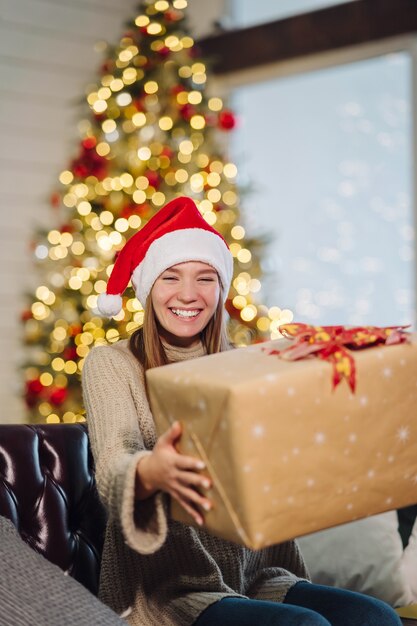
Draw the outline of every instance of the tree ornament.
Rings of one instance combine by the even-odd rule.
[[[56,192],[55,192],[51,194],[50,199],[50,203],[53,208],[57,208],[59,207],[61,202],[61,198],[59,194]]]
[[[44,387],[41,382],[39,378],[35,378],[26,382],[26,390],[28,394],[36,396],[40,394],[43,391]]]
[[[21,320],[24,322],[28,321],[29,319],[33,319],[33,314],[31,310],[29,309],[25,309],[27,310],[22,311],[21,316]]]
[[[67,398],[68,394],[67,388],[61,387],[50,388],[49,398],[48,398],[50,403],[55,406],[60,406],[64,403]]]
[[[223,110],[225,111],[220,112],[218,118],[219,127],[224,130],[228,131],[233,129],[236,125],[236,119],[234,115],[231,111],[227,110]]]

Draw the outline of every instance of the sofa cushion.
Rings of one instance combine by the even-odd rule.
[[[388,512],[318,532],[299,539],[300,546],[312,578],[313,582],[350,589],[368,594],[381,599],[394,606],[403,606],[417,601],[417,522],[415,525],[405,549],[398,528],[398,518],[396,510]]]
[[[33,550],[23,541],[10,521],[0,515],[0,624],[10,626],[38,624],[42,626],[92,626],[122,626],[127,623],[96,598],[82,585]]]

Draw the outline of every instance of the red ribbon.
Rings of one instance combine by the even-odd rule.
[[[368,326],[347,328],[343,326],[313,326],[301,323],[282,324],[278,329],[285,338],[295,339],[295,343],[282,350],[269,350],[268,354],[275,354],[286,360],[296,360],[311,355],[332,363],[333,367],[333,375],[332,379],[333,389],[345,378],[353,393],[355,391],[356,381],[355,363],[352,355],[349,350],[361,349],[381,344],[390,345],[397,344],[409,341],[409,335],[405,330],[409,326],[380,327]]]

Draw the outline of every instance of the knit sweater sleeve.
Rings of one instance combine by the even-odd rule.
[[[95,463],[96,478],[99,494],[107,509],[110,518],[120,525],[126,542],[130,547],[143,554],[150,554],[159,549],[164,542],[167,534],[167,519],[164,494],[158,493],[145,500],[139,501],[135,498],[136,467],[142,457],[151,453],[145,446],[144,439],[139,427],[140,409],[134,401],[131,386],[144,384],[132,374],[126,355],[108,347],[96,347],[89,354],[85,361],[82,374],[83,395],[87,414],[90,441]],[[143,388],[143,410],[146,410],[146,394]]]

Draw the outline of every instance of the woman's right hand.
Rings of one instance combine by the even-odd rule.
[[[175,422],[164,434],[159,437],[151,454],[143,457],[137,464],[136,495],[138,499],[145,499],[157,491],[161,490],[169,494],[191,515],[198,525],[202,525],[205,521],[199,509],[210,510],[212,504],[210,500],[199,493],[196,489],[207,489],[211,487],[211,480],[200,473],[205,467],[204,463],[199,459],[181,454],[177,451],[176,446],[182,434],[182,428],[180,422]]]

